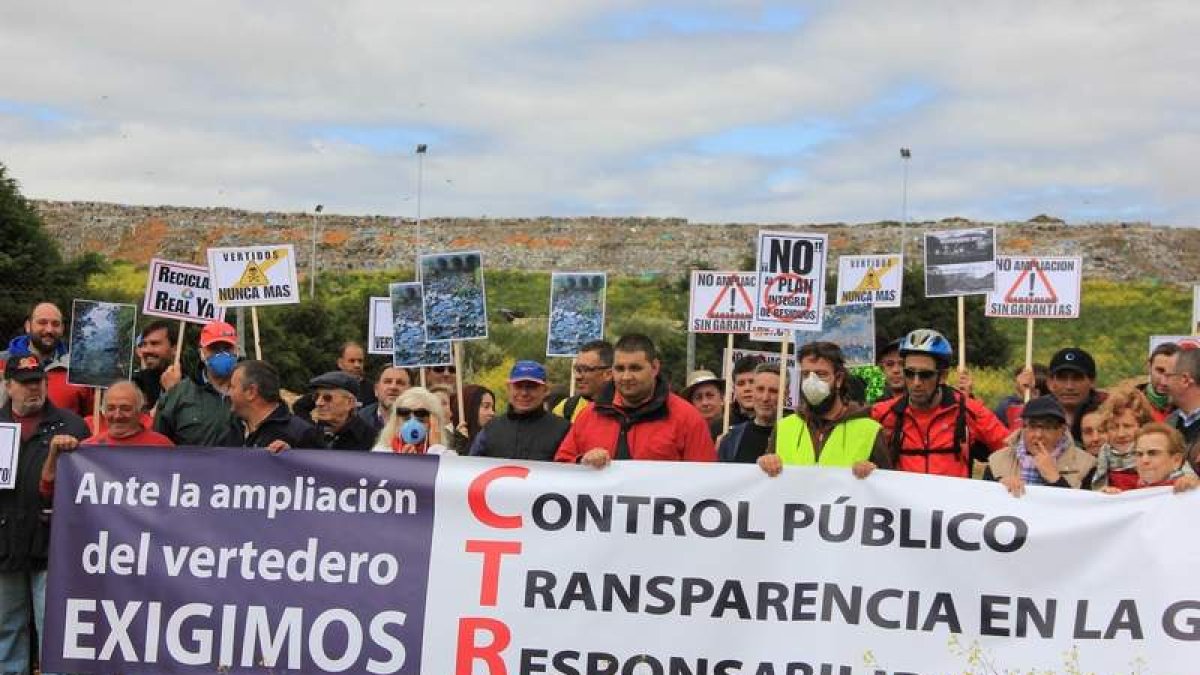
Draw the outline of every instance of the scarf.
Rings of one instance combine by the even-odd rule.
[[[1164,411],[1168,409],[1170,405],[1170,398],[1168,394],[1158,394],[1153,387],[1149,385],[1145,387],[1144,393],[1146,397],[1155,409],[1160,411]]]
[[[1033,455],[1028,451],[1025,441],[1025,435],[1023,431],[1018,438],[1015,450],[1016,456],[1019,462],[1021,477],[1028,485],[1045,485],[1046,482],[1039,472]],[[1057,461],[1070,445],[1071,441],[1069,433],[1064,433],[1050,454]]]

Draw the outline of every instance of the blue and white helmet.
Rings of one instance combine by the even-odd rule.
[[[918,329],[909,333],[902,340],[898,351],[902,357],[909,354],[930,356],[937,362],[940,368],[948,368],[952,359],[953,351],[950,342],[940,333],[931,329]]]

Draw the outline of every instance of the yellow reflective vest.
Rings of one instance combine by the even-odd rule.
[[[855,417],[837,422],[824,444],[818,462],[812,436],[805,420],[798,415],[793,414],[786,417],[776,425],[776,452],[784,465],[850,467],[856,462],[869,460],[881,425],[869,417]]]

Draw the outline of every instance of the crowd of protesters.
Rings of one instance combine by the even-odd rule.
[[[290,448],[477,456],[576,463],[600,469],[617,460],[660,460],[757,464],[767,476],[777,476],[788,466],[838,467],[866,480],[879,469],[998,481],[1015,497],[1031,485],[1095,490],[1108,494],[1164,485],[1182,492],[1200,485],[1200,350],[1161,344],[1150,356],[1144,385],[1098,390],[1096,362],[1085,349],[1065,347],[1048,364],[1014,371],[1014,393],[990,408],[971,393],[969,374],[959,371],[951,386],[952,345],[934,330],[917,330],[881,344],[876,354],[885,389],[877,401],[866,401],[864,385],[848,369],[838,344],[806,343],[796,351],[798,399],[789,409],[782,406],[780,367],[747,356],[732,364],[732,392],[713,371],[690,372],[684,391],[672,392],[653,340],[637,334],[584,344],[573,364],[574,396],[553,398],[545,366],[533,361],[517,361],[506,380],[507,409],[498,411],[496,393],[472,383],[457,389],[454,366],[427,367],[423,373],[389,365],[368,377],[363,347],[345,342],[331,371],[313,376],[304,395],[288,404],[277,371],[267,362],[242,358],[235,327],[218,321],[205,325],[195,346],[202,358],[193,373],[181,371],[172,324],[155,320],[141,331],[137,353],[140,366],[131,380],[111,384],[93,415],[93,390],[67,382],[63,315],[56,305],[41,302],[30,311],[24,331],[0,357],[5,382],[0,421],[18,424],[21,430],[15,489],[0,491],[0,671],[28,672],[32,627],[42,635],[51,504],[58,458],[82,446],[259,447],[276,453]]]

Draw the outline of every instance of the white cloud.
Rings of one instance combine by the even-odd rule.
[[[649,6],[638,2],[383,3],[227,2],[212,3],[124,3],[119,10],[95,3],[11,4],[0,11],[0,36],[10,56],[0,66],[0,155],[32,197],[302,210],[319,201],[338,212],[412,215],[415,165],[402,129],[430,135],[423,205],[427,215],[529,216],[613,213],[688,217],[700,221],[856,221],[899,217],[900,146],[913,147],[910,212],[916,217],[1024,218],[1043,211],[1063,216],[1128,218],[1139,213],[1179,224],[1195,224],[1200,213],[1191,178],[1197,175],[1200,53],[1192,45],[1200,5],[1188,2],[1051,1],[1038,3],[882,2],[813,3],[801,25],[787,31],[712,30],[639,36],[605,34],[617,13]],[[807,152],[783,157],[701,152],[698,140],[733,129],[796,123],[807,119],[835,127],[839,133]],[[754,15],[767,6],[758,2],[658,3],[663,12],[702,12],[714,8]],[[328,130],[359,127],[359,139],[375,127],[402,132],[377,148],[356,146]],[[33,120],[4,101],[59,111],[66,119]],[[904,102],[909,88],[926,94]]]

